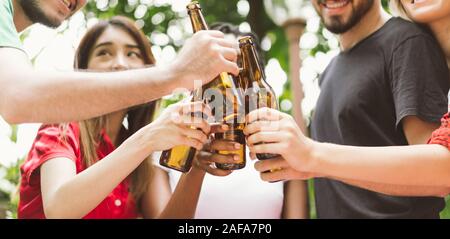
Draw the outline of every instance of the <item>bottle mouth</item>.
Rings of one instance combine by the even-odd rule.
[[[241,45],[245,44],[249,44],[254,45],[254,41],[252,37],[250,36],[243,36],[245,37],[241,37],[239,40],[239,44]]]
[[[198,1],[194,1],[190,2],[186,7],[188,10],[196,10],[201,9],[201,7]]]

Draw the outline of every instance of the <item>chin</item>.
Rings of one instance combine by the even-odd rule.
[[[411,14],[410,14],[413,21],[424,24],[428,24],[439,20],[446,17],[449,18],[450,18],[450,12],[448,13],[442,14],[438,14],[434,11],[422,11],[418,12],[415,12]]]
[[[425,24],[431,23],[435,21],[439,20],[443,18],[450,18],[450,0],[428,0],[421,3],[407,4],[406,8],[413,21]]]
[[[51,21],[53,26],[57,28],[58,27],[66,20],[66,18],[59,16],[55,16],[57,17],[50,18],[52,19]]]

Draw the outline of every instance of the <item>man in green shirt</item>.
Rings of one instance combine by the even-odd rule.
[[[199,80],[204,84],[210,81],[221,72],[229,72],[237,75],[239,71],[235,62],[237,58],[237,53],[234,42],[224,39],[224,34],[217,31],[202,31],[193,35],[186,43],[176,59],[168,65],[123,72],[105,73],[60,72],[40,71],[34,70],[27,56],[22,49],[18,33],[35,23],[39,23],[55,28],[86,4],[86,0],[0,0],[0,115],[10,123],[40,122],[45,123],[51,123],[75,121],[94,117],[157,99],[169,94],[176,88],[194,89],[194,80]]]

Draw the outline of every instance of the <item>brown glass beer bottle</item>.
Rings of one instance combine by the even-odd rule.
[[[213,111],[213,115],[216,123],[228,124],[230,130],[223,133],[217,133],[211,138],[232,141],[241,144],[241,149],[233,151],[220,151],[216,153],[226,155],[232,154],[240,156],[239,160],[232,164],[216,164],[216,167],[225,170],[236,170],[244,167],[246,162],[245,141],[243,130],[245,123],[243,110],[239,110],[244,108],[242,101],[242,92],[236,87],[234,78],[229,73],[223,72],[213,80],[199,89],[194,91],[193,99],[201,99],[210,106]],[[162,153],[160,160],[161,165],[181,171],[186,173],[190,169],[196,150],[187,146],[178,146]],[[201,11],[201,8],[198,2],[192,1],[187,7],[194,33],[203,30],[208,30],[208,27]]]
[[[271,86],[266,81],[264,72],[262,69],[260,61],[256,50],[254,41],[252,37],[247,36],[239,39],[239,44],[242,56],[242,65],[241,78],[245,85],[245,108],[246,114],[254,110],[265,107],[278,109],[278,106],[276,96]],[[270,159],[279,156],[274,154],[258,154],[256,155],[259,160]]]

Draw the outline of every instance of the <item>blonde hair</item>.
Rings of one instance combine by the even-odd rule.
[[[413,21],[412,20],[401,2],[401,0],[390,0],[389,3],[389,7],[391,11],[392,14],[397,17],[400,17],[406,20],[411,21]]]

